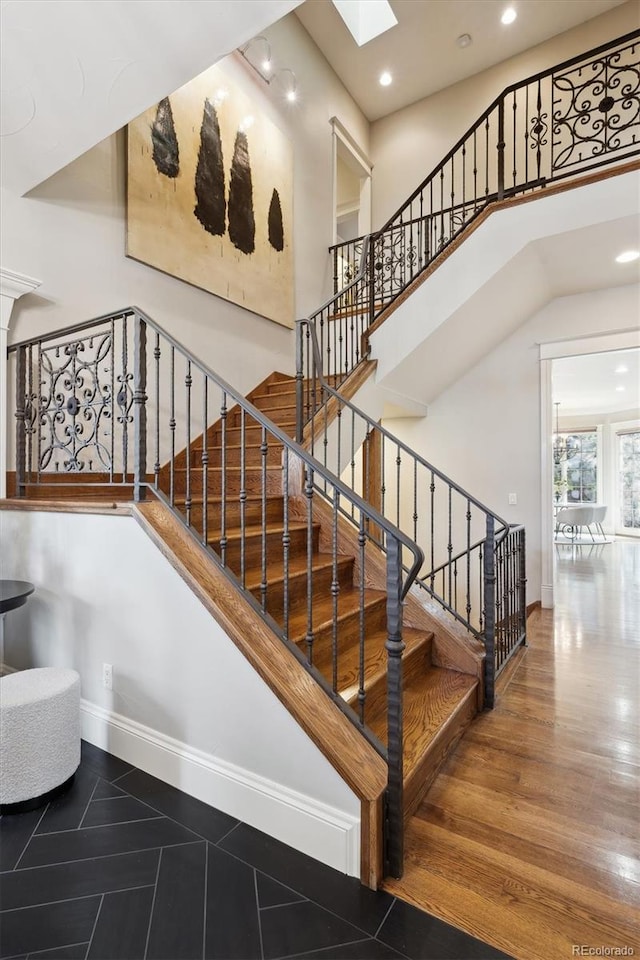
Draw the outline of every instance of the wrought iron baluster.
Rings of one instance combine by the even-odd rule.
[[[414,456],[413,463],[413,505],[414,503],[413,512],[413,538],[414,542],[418,542],[418,462]]]
[[[122,333],[122,374],[118,379],[121,384],[118,394],[118,401],[121,411],[118,421],[122,424],[122,449],[123,471],[123,483],[127,483],[128,465],[128,441],[127,388],[129,380],[128,365],[128,333],[127,316],[123,316]]]
[[[170,419],[169,423],[171,442],[170,465],[170,503],[173,508],[175,501],[175,433],[176,427],[175,404],[175,348],[171,344],[170,351]]]
[[[22,346],[17,348],[16,367],[16,408],[15,412],[16,424],[16,496],[22,499],[26,494],[26,427],[25,422],[26,412],[25,408],[26,396],[26,376],[27,348]]]
[[[136,317],[134,321],[134,382],[133,405],[134,431],[134,500],[139,501],[145,500],[146,490],[146,458],[147,436],[146,396],[147,373],[146,346],[146,324],[142,318]]]
[[[111,408],[110,423],[111,428],[110,433],[110,459],[111,463],[110,476],[111,481],[113,483],[115,466],[115,448],[116,418],[114,405],[114,401],[116,396],[115,387],[115,370],[116,338],[115,323],[112,317],[110,325],[111,346],[110,395]]]
[[[220,509],[220,528],[221,532],[220,541],[220,554],[223,568],[227,562],[227,546],[228,542],[227,533],[227,418],[228,414],[227,403],[227,395],[226,391],[222,391],[222,400],[220,413],[221,425],[221,448],[220,481],[221,500]]]
[[[185,510],[187,526],[191,526],[192,489],[191,466],[191,390],[192,384],[191,361],[187,360],[185,380],[185,396],[186,418],[185,428],[186,430],[186,485]]]
[[[435,474],[433,470],[431,472],[431,479],[429,487],[430,491],[430,559],[431,571],[435,570],[435,481]],[[434,578],[432,572],[431,581],[431,587],[432,593],[434,588]]]
[[[489,186],[489,132],[490,130],[489,115],[487,115],[484,126],[485,132],[485,201],[488,197],[490,191]]]
[[[351,477],[351,489],[355,491],[355,411],[352,409],[351,418],[351,457],[350,461]],[[351,517],[354,518],[354,514],[355,506],[352,500],[351,509]]]
[[[450,203],[449,226],[449,240],[453,239],[455,231],[454,215],[455,203],[455,155],[452,155],[450,163]]]
[[[466,569],[466,618],[470,623],[472,606],[471,601],[471,524],[472,518],[471,501],[467,499],[467,509],[466,518],[467,522]]]
[[[338,572],[338,493],[335,487],[333,491],[332,534],[332,579],[331,586],[332,608],[332,688],[334,693],[338,693],[338,609],[340,586]]]
[[[314,640],[313,617],[313,510],[312,506],[314,493],[314,472],[311,467],[307,467],[306,481],[304,490],[307,502],[307,542],[306,546],[307,562],[307,630],[305,639],[307,652],[307,657],[309,664],[313,665],[313,650]]]
[[[267,511],[267,464],[268,448],[267,433],[264,424],[261,429],[261,443],[260,447],[261,463],[261,581],[260,586],[261,604],[264,612],[267,608],[267,590],[268,586],[267,573],[267,525],[266,521]]]
[[[493,707],[495,698],[495,609],[496,587],[495,526],[495,521],[492,515],[488,514],[486,518],[486,537],[484,551],[483,589],[484,597],[484,628],[483,633],[486,652],[485,659],[485,704],[489,707]]]
[[[387,534],[386,542],[387,556],[387,639],[386,643],[387,659],[387,734],[388,780],[389,860],[388,868],[392,876],[401,876],[403,863],[403,821],[404,815],[403,792],[403,704],[402,655],[405,645],[402,638],[402,547],[393,535]]]
[[[365,722],[366,693],[365,686],[365,649],[366,627],[365,577],[366,555],[366,536],[364,515],[361,509],[358,530],[359,588],[359,642],[358,715],[360,724],[364,726]]]
[[[283,459],[283,575],[283,634],[286,640],[289,636],[289,564],[290,544],[289,521],[289,459],[287,451],[285,449]]]
[[[33,416],[35,411],[39,423],[40,419],[39,412],[40,403],[35,404],[35,397],[33,387],[33,375],[32,344],[26,348],[28,358],[26,362],[27,374],[27,380],[26,393],[24,405],[25,417],[24,421],[26,456],[26,475],[31,481],[33,469],[33,439],[34,423]]]
[[[515,188],[517,184],[517,100],[516,91],[513,91],[512,95],[513,99],[512,108],[512,117],[513,121],[512,125],[513,153],[512,186]]]
[[[160,336],[156,331],[154,351],[155,369],[155,447],[154,470],[154,489],[159,490],[160,462],[160,361],[161,357]]]
[[[497,149],[498,153],[497,162],[497,168],[498,188],[497,193],[498,199],[502,199],[504,195],[505,154],[505,145],[504,114],[505,108],[504,97],[501,98],[498,105],[498,138]]]
[[[400,518],[401,487],[401,465],[402,461],[401,456],[401,449],[398,444],[396,454],[396,512],[396,525],[399,529],[401,525]]]
[[[524,169],[525,183],[528,184],[529,180],[529,85],[527,84],[525,91],[524,135]]]
[[[240,508],[240,579],[243,590],[246,589],[246,504],[247,497],[246,482],[246,412],[243,406],[240,409],[240,492],[239,496]]]
[[[448,602],[451,607],[452,589],[452,573],[451,560],[453,551],[452,536],[452,490],[451,486],[448,486],[448,541],[447,545],[448,561]]]
[[[208,470],[209,454],[208,450],[209,446],[208,425],[208,378],[205,374],[203,377],[203,403],[202,416],[203,420],[202,431],[202,453],[201,457],[202,467],[202,542],[207,545],[208,539]]]

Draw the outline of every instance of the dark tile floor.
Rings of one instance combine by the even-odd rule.
[[[381,960],[406,957],[415,960],[469,960],[505,957],[500,952],[384,892],[373,893],[358,882],[320,864],[273,839],[88,744],[83,744],[83,759],[70,792],[42,809],[0,818],[0,957],[24,960],[39,958],[89,958],[97,960],[180,960],[185,957],[218,960],[271,960],[300,957],[336,960]]]

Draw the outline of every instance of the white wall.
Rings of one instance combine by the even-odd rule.
[[[539,344],[637,327],[639,289],[637,284],[556,299],[540,310],[430,404],[428,416],[419,420],[397,419],[384,423],[389,429],[507,521],[525,524],[527,537],[527,602],[540,599],[541,587],[540,376],[539,367]],[[517,506],[508,505],[508,493],[517,493]],[[405,496],[411,501],[412,491]]]
[[[9,338],[11,342],[89,318],[129,304],[137,304],[236,387],[245,393],[275,369],[291,373],[294,369],[294,334],[286,328],[125,257],[125,139],[122,131],[104,141],[23,198],[2,190],[2,265],[43,280],[37,295],[26,296],[15,308]],[[297,19],[292,14],[266,31],[275,61],[294,69],[301,98],[293,105],[283,102],[279,91],[266,85],[235,55],[221,62],[292,141],[294,150],[294,238],[297,316],[309,312],[320,304],[329,289],[331,273],[327,248],[333,237],[332,134],[329,118],[337,116],[367,150],[369,125]]]
[[[374,166],[373,189],[373,226],[378,229],[429,174],[504,88],[563,61],[640,27],[640,5],[632,0],[612,10],[525,52],[373,123],[371,130],[371,156]]]
[[[27,605],[5,618],[5,660],[11,667],[68,666],[80,671],[83,702],[83,734],[91,741],[320,860],[353,875],[359,875],[359,802],[151,541],[131,517],[0,511],[0,576],[31,580],[36,588]],[[102,688],[102,663],[113,664],[113,691]]]

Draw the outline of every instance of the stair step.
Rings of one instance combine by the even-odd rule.
[[[295,387],[291,391],[271,393],[263,393],[252,397],[252,404],[269,416],[272,409],[290,409],[295,415],[296,401]]]
[[[360,590],[352,588],[341,592],[338,598],[338,611],[337,628],[340,648],[345,649],[351,641],[359,640],[361,625],[360,602]],[[324,597],[319,600],[315,598],[312,606],[313,652],[314,661],[327,655],[327,651],[331,651],[333,636],[333,597]],[[364,635],[382,630],[386,622],[386,607],[387,597],[384,591],[367,588],[364,592]],[[289,621],[289,639],[298,644],[306,655],[307,652],[306,638],[307,632],[307,610],[293,611]]]
[[[267,564],[280,562],[284,552],[283,539],[285,528],[281,523],[265,526],[264,535],[260,525],[248,526],[244,531],[245,576],[247,567],[261,562],[263,542],[266,548]],[[243,535],[241,528],[231,528],[226,530],[226,538],[225,563],[239,575],[240,569]],[[290,539],[289,556],[307,556],[308,532],[306,523],[288,523],[288,534]],[[321,524],[313,524],[312,553],[317,552]],[[208,543],[221,556],[220,537],[211,537]]]
[[[245,522],[249,524],[261,523],[264,514],[264,520],[269,523],[282,521],[284,510],[284,499],[282,495],[272,495],[265,498],[264,509],[261,496],[246,497],[245,506]],[[207,522],[209,533],[212,535],[220,530],[222,511],[222,499],[218,497],[209,497],[207,501]],[[235,499],[231,497],[226,497],[225,518],[225,527],[231,527],[240,525],[241,509],[241,504],[237,494]],[[201,528],[203,516],[203,500],[200,496],[192,498],[191,502],[190,521],[193,526]],[[186,502],[184,497],[176,497],[174,501],[175,507],[182,513],[186,515]]]
[[[307,559],[306,554],[290,558],[288,566],[288,602],[290,614],[304,605],[306,608],[308,579]],[[268,587],[266,609],[279,623],[284,624],[284,590],[285,584],[283,559],[268,563],[267,576]],[[334,572],[334,566],[331,554],[317,553],[312,556],[312,581],[314,596],[330,595]],[[337,580],[341,590],[348,589],[352,586],[354,558],[347,556],[338,556],[336,563]],[[245,581],[247,587],[257,599],[261,601],[261,565],[247,569]]]
[[[280,404],[276,406],[264,411],[265,415],[274,423],[278,425],[287,424],[295,424],[295,405]],[[233,427],[241,427],[241,410],[228,415],[227,422],[228,426]],[[250,421],[245,417],[245,425],[248,426],[249,422],[256,424],[255,420]]]
[[[387,693],[386,687],[388,658],[386,649],[387,631],[385,629],[366,636],[364,664],[365,714],[365,721],[369,726],[368,716],[374,717],[386,711]],[[403,678],[406,685],[410,676],[416,673],[421,676],[431,665],[431,653],[433,634],[425,631],[407,627],[402,631],[405,648],[403,655]],[[344,700],[358,712],[358,694],[360,682],[359,644],[354,642],[347,649],[339,650],[338,659],[338,682],[337,689]],[[318,657],[314,662],[317,668],[332,682],[332,664],[331,651],[322,657]]]
[[[261,494],[263,466],[250,466],[245,467],[244,488],[247,494]],[[267,492],[271,494],[280,494],[282,490],[282,469],[280,465],[269,465],[265,468]],[[242,472],[240,466],[229,466],[226,470],[226,496],[240,494],[242,487]],[[220,496],[222,492],[222,471],[220,467],[210,465],[207,470],[207,496]],[[203,497],[203,467],[191,467],[190,471],[191,493],[192,497]],[[187,471],[186,466],[174,469],[174,496],[183,496],[186,492]]]
[[[432,783],[442,763],[463,734],[477,712],[477,677],[438,667],[431,666],[422,674],[409,679],[404,685],[403,697],[404,767],[404,796],[405,818],[414,811]],[[367,724],[383,743],[387,743],[387,719],[385,710],[367,718]]]
[[[245,437],[244,457],[246,465],[261,465],[263,461],[263,455],[261,449],[261,436],[259,435],[254,439]],[[266,463],[274,465],[281,465],[283,446],[272,436],[267,435]],[[242,447],[238,444],[230,443],[227,437],[225,449],[226,464],[230,466],[240,466],[242,457]],[[209,466],[220,466],[222,462],[222,445],[209,445],[207,449]],[[202,467],[202,446],[191,446],[191,467]]]

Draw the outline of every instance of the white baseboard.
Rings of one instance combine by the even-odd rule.
[[[302,852],[350,876],[360,877],[360,824],[357,818],[237,766],[196,749],[116,713],[108,711],[86,700],[81,700],[81,730],[84,739],[131,764]]]
[[[554,608],[554,590],[553,585],[547,585],[541,584],[541,607],[547,609]]]

